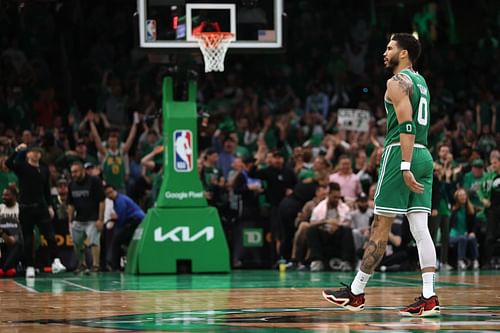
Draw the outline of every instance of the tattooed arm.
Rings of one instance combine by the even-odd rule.
[[[387,81],[387,96],[393,105],[395,110],[398,121],[400,124],[407,121],[412,121],[412,108],[410,100],[413,84],[406,75],[400,73],[395,75]],[[402,161],[411,162],[415,139],[415,135],[407,133],[400,133],[400,141],[402,157]],[[403,176],[406,184],[411,191],[418,193],[423,192],[423,186],[416,181],[411,171],[404,171]]]

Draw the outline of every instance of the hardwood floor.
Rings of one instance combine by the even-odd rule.
[[[438,274],[438,292],[442,307],[442,316],[432,319],[400,318],[397,311],[401,307],[410,303],[420,292],[420,275],[416,273],[398,273],[376,274],[370,282],[366,298],[366,310],[355,314],[333,306],[321,298],[321,290],[337,286],[352,279],[352,274],[327,272],[317,273],[289,271],[281,274],[275,271],[240,271],[223,274],[144,276],[133,276],[111,273],[78,276],[68,273],[61,275],[40,275],[32,284],[21,278],[0,280],[0,333],[55,332],[85,333],[90,332],[265,332],[344,332],[389,330],[400,331],[431,331],[450,330],[473,331],[500,331],[500,271]]]

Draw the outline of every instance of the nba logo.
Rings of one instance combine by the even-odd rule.
[[[174,170],[178,172],[188,172],[192,171],[193,167],[192,141],[192,132],[189,130],[175,130],[174,133]]]
[[[156,20],[146,20],[146,41],[150,42],[151,41],[156,41],[157,39],[157,25]]]

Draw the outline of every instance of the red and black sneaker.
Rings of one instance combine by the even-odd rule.
[[[330,290],[324,290],[322,293],[323,297],[329,302],[334,304],[345,308],[351,311],[359,311],[364,309],[365,301],[364,293],[358,295],[354,295],[351,291],[349,286],[342,283],[346,287],[340,289],[336,291]]]
[[[11,268],[9,269],[5,272],[5,276],[9,278],[15,277],[17,273],[17,272],[15,268]]]
[[[422,295],[415,299],[416,302],[410,305],[404,309],[399,311],[401,316],[421,317],[440,316],[440,310],[438,297],[435,295],[425,299]]]

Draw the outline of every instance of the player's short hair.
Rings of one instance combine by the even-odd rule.
[[[421,45],[418,39],[415,38],[412,34],[406,33],[396,33],[391,36],[391,40],[397,41],[398,46],[402,49],[407,50],[409,57],[410,61],[414,64],[416,63],[421,53]]]

